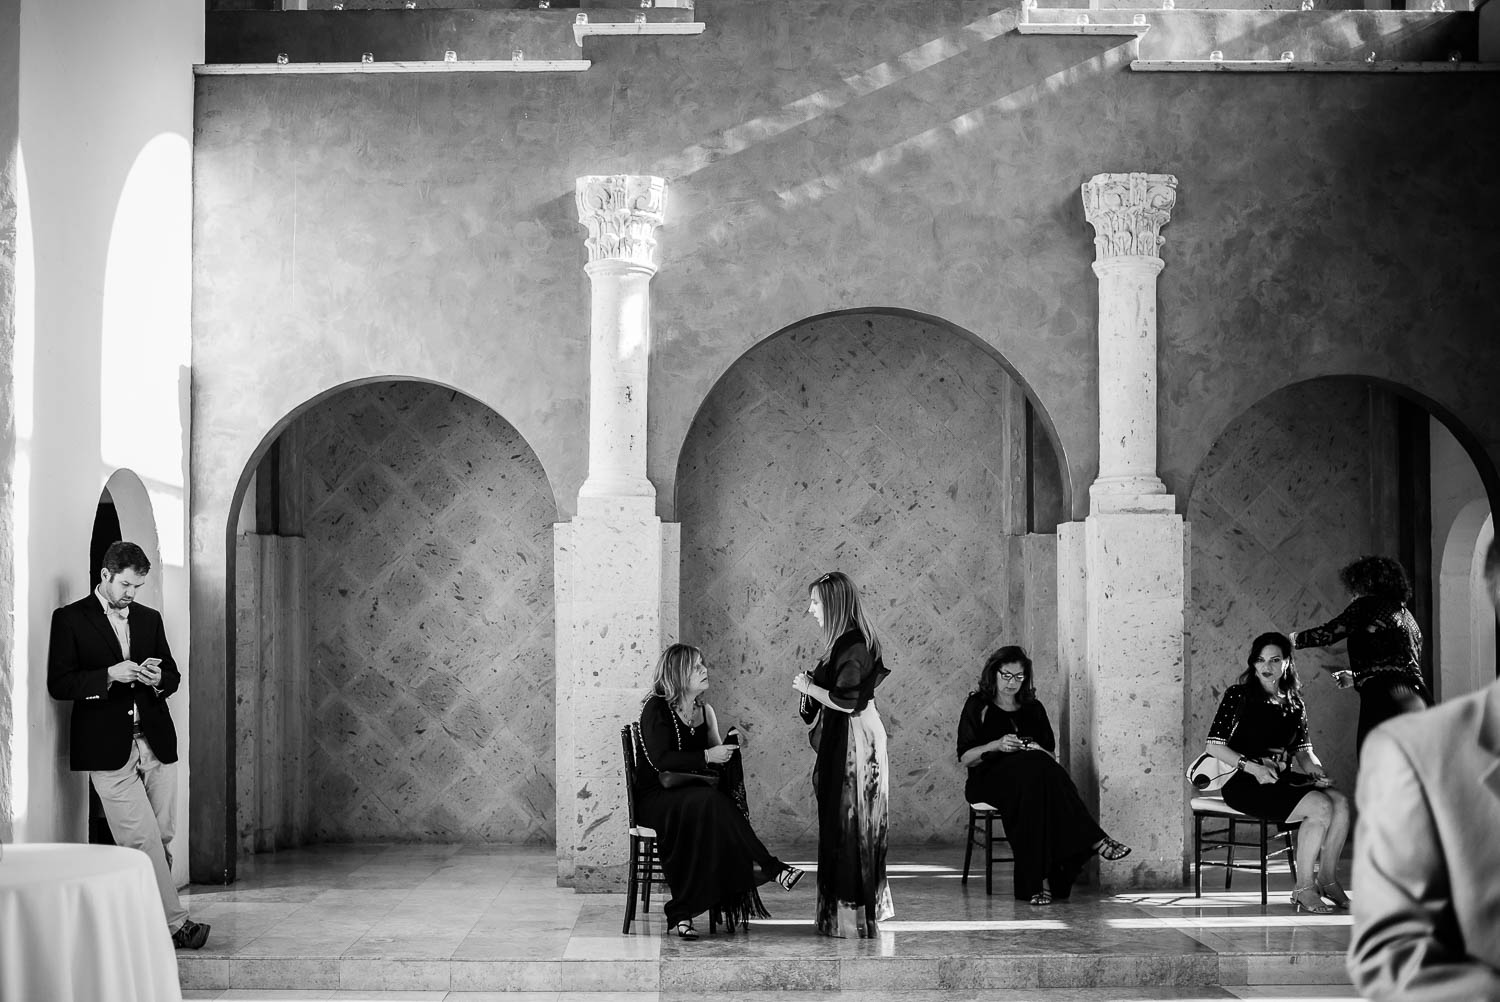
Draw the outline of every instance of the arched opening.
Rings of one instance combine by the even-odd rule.
[[[1413,582],[1412,610],[1423,630],[1428,681],[1435,682],[1439,544],[1434,545],[1435,530],[1456,497],[1494,483],[1494,472],[1467,432],[1430,402],[1398,386],[1361,377],[1339,375],[1286,386],[1260,399],[1223,429],[1195,472],[1186,513],[1190,526],[1189,668],[1187,673],[1188,749],[1196,755],[1223,691],[1244,668],[1247,643],[1260,631],[1304,629],[1330,620],[1349,602],[1338,576],[1341,566],[1366,553],[1398,558]],[[1358,697],[1333,686],[1329,673],[1348,666],[1343,645],[1299,652],[1298,666],[1309,708],[1312,741],[1329,772],[1344,789],[1353,789]]]
[[[1475,692],[1496,680],[1496,615],[1484,583],[1483,570],[1484,556],[1494,538],[1494,520],[1487,498],[1470,500],[1453,518],[1442,538],[1437,604],[1438,610],[1436,696],[1445,700]],[[1435,536],[1442,526],[1434,525]]]
[[[516,429],[484,404],[457,391],[427,382],[383,380],[344,386],[305,405],[281,425],[248,469],[231,512],[231,679],[236,695],[234,833],[240,855],[310,843],[378,840],[550,844],[555,838],[552,525],[557,509],[541,462]]]
[[[1002,360],[976,339],[938,320],[890,311],[857,311],[808,319],[758,344],[732,365],[702,403],[678,461],[676,507],[682,528],[681,637],[703,647],[713,669],[715,708],[755,734],[758,766],[747,779],[758,831],[781,843],[815,837],[806,784],[806,742],[800,722],[787,709],[789,674],[814,662],[817,628],[807,614],[807,584],[821,572],[839,568],[856,579],[881,637],[895,683],[881,693],[886,725],[903,736],[902,769],[892,777],[893,843],[957,842],[963,833],[962,778],[952,750],[957,717],[986,653],[1004,642],[1027,645],[1037,663],[1039,691],[1055,710],[1067,702],[1056,665],[1055,528],[1067,510],[1061,463],[1041,414]]]

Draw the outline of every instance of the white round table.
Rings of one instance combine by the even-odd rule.
[[[149,858],[143,852],[119,847],[71,844],[4,845],[0,863],[0,1002],[58,1002],[94,1000],[117,1002],[180,1002],[181,994],[175,955]]]

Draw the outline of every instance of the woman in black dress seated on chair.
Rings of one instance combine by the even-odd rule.
[[[1067,771],[1054,759],[1055,738],[1047,713],[1034,694],[1032,662],[1021,647],[1006,645],[989,656],[980,675],[978,691],[969,695],[961,714],[956,743],[960,761],[969,770],[964,793],[970,803],[988,803],[998,809],[1014,854],[1014,897],[1040,906],[1067,899],[1082,867],[1094,852],[1109,860],[1123,859],[1132,849],[1106,835],[1082,801]]]
[[[1336,870],[1350,826],[1348,796],[1333,788],[1309,741],[1307,717],[1292,656],[1292,642],[1286,635],[1273,632],[1256,637],[1249,652],[1246,669],[1224,695],[1207,737],[1206,752],[1237,770],[1221,789],[1226,805],[1255,818],[1278,822],[1302,822],[1296,841],[1296,863],[1301,884],[1290,898],[1298,910],[1325,913],[1349,907],[1349,900],[1339,882]]]
[[[738,751],[743,737],[733,729],[722,737],[714,709],[701,698],[708,688],[708,671],[700,652],[695,647],[674,643],[659,658],[651,691],[644,700],[640,717],[636,777],[636,808],[639,823],[657,831],[657,846],[672,897],[662,909],[668,924],[681,939],[698,939],[692,918],[706,911],[722,917],[729,932],[751,917],[768,918],[755,888],[773,879],[791,891],[803,873],[772,856],[750,827]]]

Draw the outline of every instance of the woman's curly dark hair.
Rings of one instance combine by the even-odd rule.
[[[987,701],[994,701],[998,687],[997,675],[1002,667],[1012,664],[1018,664],[1022,667],[1024,676],[1016,697],[1019,703],[1031,703],[1036,699],[1033,681],[1033,666],[1031,660],[1022,647],[1011,645],[999,648],[988,657],[981,671],[978,682],[978,692]]]
[[[1388,557],[1376,556],[1364,556],[1341,568],[1340,578],[1346,588],[1353,594],[1388,599],[1405,605],[1411,600],[1411,589],[1406,575],[1400,563]]]

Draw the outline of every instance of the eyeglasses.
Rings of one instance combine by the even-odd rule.
[[[1011,673],[1002,670],[997,672],[997,677],[1008,682],[1022,680],[1024,679],[1024,672]]]

